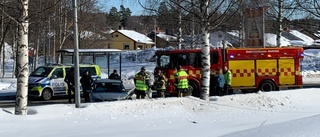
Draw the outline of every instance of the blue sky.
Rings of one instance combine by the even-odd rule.
[[[138,0],[98,0],[100,5],[104,8],[104,11],[109,11],[111,7],[115,7],[119,10],[120,9],[120,5],[122,5],[126,8],[130,8],[131,12],[132,10],[132,15],[139,15],[143,14],[143,8],[139,5]],[[139,0],[140,2],[144,4],[145,0]]]

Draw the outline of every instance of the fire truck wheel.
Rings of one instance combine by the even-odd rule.
[[[245,94],[248,93],[254,93],[259,91],[256,89],[241,89],[241,92]]]
[[[264,92],[269,91],[275,91],[276,90],[276,86],[274,82],[271,80],[265,80],[261,82],[260,87],[259,89]]]
[[[191,95],[196,97],[200,97],[200,94],[199,93],[197,84],[194,82],[190,81],[189,84],[189,89],[191,93]]]

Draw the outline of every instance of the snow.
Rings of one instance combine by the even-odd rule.
[[[153,39],[151,39],[145,35],[132,30],[117,30],[117,31],[130,38],[137,42],[149,44],[153,44],[155,43],[151,40]]]
[[[312,38],[296,30],[291,30],[288,32],[294,35],[303,40],[305,46],[306,45],[312,45],[312,44],[314,41]]]
[[[164,32],[159,32],[161,33],[157,34],[157,36],[169,42],[172,41],[176,41],[177,39],[177,37],[165,34]]]
[[[160,137],[164,136],[199,137],[214,137],[218,136],[229,137],[255,137],[253,136],[266,137],[274,136],[283,137],[306,137],[319,136],[320,132],[319,127],[320,117],[319,88],[304,88],[306,89],[287,90],[268,92],[262,92],[247,94],[236,94],[225,96],[211,96],[208,102],[194,97],[186,97],[180,98],[174,97],[119,101],[111,102],[89,103],[82,103],[80,108],[75,108],[75,104],[59,104],[35,106],[28,106],[28,115],[24,116],[14,115],[14,107],[5,108],[1,108],[0,115],[0,136],[5,137],[13,136],[18,137],[68,137],[72,136],[83,137],[103,137],[107,136],[128,137],[138,137],[151,136]],[[305,58],[302,62],[302,71],[304,83],[311,83],[318,84],[320,80],[318,54],[320,50],[305,50]],[[122,71],[122,75],[124,83],[127,88],[133,85],[132,76],[139,71],[142,66],[146,66],[148,72],[152,72],[155,66],[154,62],[147,62],[148,59],[138,60],[133,61],[129,59],[124,59]],[[0,78],[0,96],[5,96],[15,94],[16,88],[16,79],[6,78]],[[149,58],[155,49],[149,49],[133,53],[142,58]],[[103,70],[103,77],[107,77],[106,70]]]
[[[280,46],[309,46],[314,44],[314,45],[318,44],[319,46],[319,43],[318,43],[310,37],[296,30],[291,30],[287,33],[289,33],[295,37],[296,39],[289,39],[283,36],[282,35],[280,39],[281,43]],[[225,40],[231,43],[238,43],[239,39],[239,32],[237,31],[224,32],[220,31],[217,31],[210,34],[210,43],[215,46],[220,47],[220,45],[222,42],[222,40]],[[277,41],[276,39],[277,35],[272,33],[265,33],[265,43],[266,47],[273,47],[277,46]]]
[[[318,125],[320,118],[320,113],[318,99],[320,95],[319,89],[301,89],[297,90],[292,90],[251,94],[238,94],[220,97],[211,97],[209,101],[205,101],[192,97],[178,98],[174,97],[153,99],[135,100],[95,103],[82,103],[80,109],[71,104],[66,104],[46,105],[34,107],[28,107],[28,116],[22,116],[13,115],[15,108],[2,108],[0,115],[0,120],[1,136],[41,137],[45,136],[50,137],[62,137],[75,136],[79,137],[92,136],[115,136],[120,137],[135,136],[139,137],[144,136],[180,136],[187,137],[195,136],[202,137],[223,136],[227,137],[270,136],[315,136],[319,135]]]

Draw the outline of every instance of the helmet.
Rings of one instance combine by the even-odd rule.
[[[228,70],[228,67],[226,65],[224,68],[224,71]]]
[[[178,65],[177,68],[178,70],[181,69],[181,65]]]
[[[161,70],[159,69],[155,72],[160,73],[161,73]]]
[[[141,70],[146,70],[144,65],[142,68],[141,66]]]

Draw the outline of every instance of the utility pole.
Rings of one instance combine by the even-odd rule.
[[[50,50],[51,47],[51,26],[50,28],[51,23],[50,25],[51,20],[51,16],[49,16],[48,25],[48,61],[50,65],[51,61],[51,57],[50,55],[51,49]]]
[[[80,95],[80,87],[79,82],[80,84],[79,77],[79,49],[78,44],[79,46],[78,39],[78,19],[77,12],[78,8],[77,4],[77,0],[73,0],[73,11],[74,17],[73,21],[74,29],[73,33],[74,39],[74,69],[75,83],[75,106],[76,108],[80,108],[80,104],[81,100]]]

